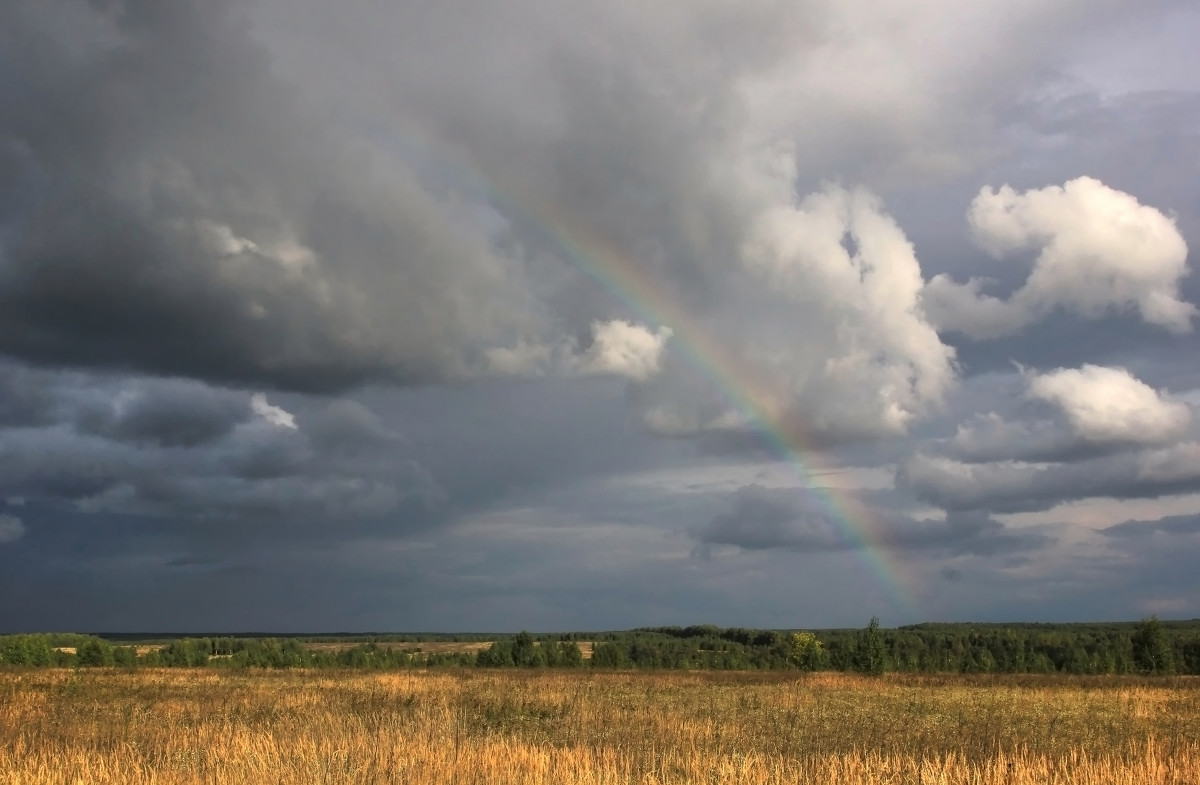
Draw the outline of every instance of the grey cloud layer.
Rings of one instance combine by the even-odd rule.
[[[1190,442],[1175,447],[1147,452],[1096,458],[1075,463],[1056,463],[1044,465],[1018,463],[964,464],[919,454],[902,463],[896,482],[923,500],[946,509],[1012,512],[1050,509],[1061,502],[1090,498],[1149,498],[1200,491],[1200,443]]]
[[[1053,541],[1042,532],[1012,530],[982,513],[950,511],[944,520],[916,520],[907,516],[868,509],[863,514],[872,518],[870,522],[836,518],[840,513],[818,507],[809,496],[798,494],[795,489],[773,489],[752,485],[741,488],[733,497],[728,510],[715,516],[708,524],[693,531],[693,536],[703,545],[732,545],[747,549],[783,549],[804,552],[827,552],[870,547],[901,551],[939,551],[955,554],[989,555],[1008,552],[1035,550]],[[870,536],[870,543],[860,538]]]
[[[959,425],[953,437],[930,443],[899,464],[897,483],[923,500],[947,509],[1007,512],[1049,509],[1059,503],[1088,498],[1151,498],[1200,490],[1200,435],[1193,407],[1137,379],[1126,369],[1085,365],[1078,369],[1058,369],[1042,373],[1026,370],[1021,373],[1023,394],[1014,390],[1015,397],[1041,403],[1037,406],[1015,406],[1007,416],[992,412]]]
[[[1120,539],[1149,538],[1156,535],[1179,536],[1200,535],[1200,513],[1192,515],[1170,516],[1152,521],[1131,520],[1114,525],[1102,530],[1103,534],[1109,537]]]
[[[1186,92],[1106,96],[1063,75],[1065,52],[1097,28],[1117,47],[1126,24],[1180,4],[1077,0],[889,5],[872,0],[643,2],[406,2],[66,0],[0,5],[0,358],[0,500],[0,595],[61,582],[82,599],[118,575],[133,574],[125,600],[162,580],[174,597],[203,594],[205,574],[245,568],[214,594],[235,599],[262,585],[283,619],[301,573],[330,591],[313,612],[387,628],[390,618],[530,626],[518,608],[577,626],[621,621],[640,597],[646,624],[720,611],[734,624],[771,597],[772,623],[794,625],[778,586],[792,587],[815,610],[832,592],[861,603],[888,602],[838,582],[863,553],[837,522],[794,489],[745,488],[687,494],[613,480],[652,468],[704,475],[716,460],[778,460],[780,440],[858,467],[899,465],[897,488],[853,491],[878,522],[875,546],[926,575],[953,574],[965,617],[1011,588],[1032,608],[1058,565],[1097,597],[1095,580],[1051,542],[1070,526],[1016,530],[991,515],[1090,497],[1149,497],[1200,490],[1199,340],[1192,328],[1200,277],[1188,274],[1187,249],[1200,239],[1197,96]],[[1186,551],[1190,522],[1167,521],[1111,528],[1104,547],[1138,556],[1147,575],[1175,556],[1155,550],[1167,538]],[[94,556],[93,577],[70,583],[71,571]],[[401,611],[379,610],[382,582]],[[809,574],[837,592],[802,591]],[[916,499],[950,512],[914,513]]]
[[[17,541],[25,534],[25,527],[21,519],[15,515],[0,515],[0,545]]]
[[[1080,21],[1081,3],[1029,3],[1019,14],[932,7],[901,19],[880,19],[870,3],[790,5],[766,0],[749,4],[705,3],[686,11],[587,3],[548,14],[534,3],[500,3],[466,18],[452,7],[351,3],[327,26],[327,10],[310,5],[142,4],[27,6],[5,11],[6,50],[20,81],[4,90],[3,166],[12,184],[1,198],[0,350],[35,361],[118,367],[325,391],[368,381],[428,382],[496,373],[612,373],[648,383],[641,415],[651,429],[675,434],[745,429],[744,415],[692,395],[694,372],[655,324],[639,325],[597,282],[562,262],[564,251],[545,235],[565,231],[597,265],[632,265],[643,283],[618,283],[660,319],[684,310],[690,323],[679,339],[740,361],[715,373],[753,377],[755,409],[816,441],[900,433],[939,403],[954,380],[953,354],[924,316],[921,267],[903,232],[867,190],[826,186],[799,200],[796,183],[843,175],[881,186],[903,173],[958,171],[993,140],[989,123],[963,124],[962,117],[995,118],[1046,57],[1054,29]],[[978,45],[929,49],[924,36],[943,27]],[[356,55],[327,62],[313,53],[344,50]],[[456,169],[480,175],[489,185],[465,184]],[[949,12],[956,24],[927,26]]]

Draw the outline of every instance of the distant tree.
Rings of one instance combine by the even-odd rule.
[[[798,632],[790,635],[788,661],[797,668],[806,671],[813,671],[821,669],[826,663],[826,655],[821,641],[812,632]]]
[[[1133,661],[1139,671],[1149,674],[1165,674],[1173,672],[1174,666],[1172,648],[1166,632],[1157,616],[1151,615],[1140,623],[1131,640]]]
[[[765,630],[758,633],[752,645],[763,647],[770,648],[780,645],[784,640],[784,636],[780,633],[774,630]]]
[[[0,638],[0,664],[15,665],[19,666],[30,664],[30,656],[28,644],[26,637],[21,635],[13,635]]]
[[[1053,673],[1055,670],[1055,666],[1048,656],[1043,652],[1039,651],[1034,655],[1028,672],[1037,673]]]
[[[1067,664],[1067,671],[1073,674],[1082,675],[1092,673],[1094,669],[1091,657],[1082,646],[1077,645],[1072,648]]]
[[[873,616],[865,630],[861,634],[858,642],[857,653],[857,670],[863,673],[874,676],[882,675],[885,671],[887,666],[886,649],[882,634],[879,628],[879,620],[877,616]]]
[[[560,660],[560,648],[557,641],[547,639],[540,642],[537,647],[542,664],[547,667],[558,667],[562,664]]]
[[[201,667],[207,665],[209,661],[209,647],[193,639],[178,639],[169,642],[166,646],[159,651],[159,664],[168,667]],[[264,665],[265,663],[252,662],[251,665]]]
[[[592,666],[598,668],[619,668],[628,667],[629,661],[626,649],[617,643],[609,641],[598,643],[594,646],[591,662]]]
[[[539,652],[531,634],[522,630],[512,641],[512,659],[514,664],[519,667],[534,667],[544,662],[539,656]]]
[[[54,665],[61,666],[71,664],[72,655],[59,651],[52,647],[47,637],[43,635],[33,635],[27,640],[28,664],[37,667],[46,667]]]
[[[562,667],[581,667],[584,663],[584,659],[581,651],[578,645],[575,641],[560,641],[558,645],[558,664]]]
[[[136,647],[132,646],[120,646],[112,648],[112,664],[121,667],[135,667],[137,663],[137,654]]]
[[[113,654],[111,645],[98,638],[89,638],[78,646],[76,651],[77,661],[80,666],[89,667],[104,667],[113,665]]]
[[[489,648],[478,651],[476,658],[476,666],[481,667],[495,668],[500,667],[512,667],[514,663],[511,641],[505,639],[495,641]]]
[[[1180,671],[1192,675],[1200,674],[1200,635],[1184,643],[1181,648],[1181,661],[1178,665]]]
[[[995,671],[996,667],[995,658],[987,648],[978,648],[973,650],[965,656],[962,665],[963,672],[970,673],[990,673]]]

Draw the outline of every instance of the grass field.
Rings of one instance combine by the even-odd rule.
[[[832,674],[626,673],[521,671],[347,672],[254,672],[177,670],[0,671],[0,784],[117,783],[171,785],[178,783],[507,783],[604,785],[682,783],[968,784],[977,785],[1200,783],[1200,680],[1006,677],[981,678],[892,676],[874,680]]]

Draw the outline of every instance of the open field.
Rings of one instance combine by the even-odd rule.
[[[388,642],[377,644],[381,648],[386,648],[401,651],[418,651],[428,654],[456,654],[465,653],[474,654],[491,646],[494,641],[419,641],[417,642]],[[305,648],[315,652],[339,652],[361,645],[355,642],[304,642]],[[589,660],[594,648],[594,641],[579,641],[577,644],[584,658]]]
[[[133,646],[138,656],[141,656],[153,652],[159,651],[163,649],[165,645],[159,644],[138,644]],[[61,646],[53,648],[56,651],[71,654],[77,654],[77,647],[73,646]]]
[[[891,676],[875,680],[836,674],[634,673],[451,670],[402,672],[146,670],[0,670],[0,784],[113,783],[173,785],[177,783],[578,783],[592,785],[691,783],[965,784],[994,785],[1200,783],[1200,679]]]
[[[453,641],[421,641],[419,642],[387,642],[376,644],[381,648],[391,649],[399,651],[419,651],[427,653],[448,654],[469,653],[473,654],[492,645],[492,641],[461,642]],[[303,642],[303,647],[315,652],[338,652],[354,648],[361,645],[359,642]]]

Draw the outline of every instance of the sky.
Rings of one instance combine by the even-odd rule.
[[[61,0],[0,4],[0,631],[567,631],[675,624],[807,628],[944,621],[1073,621],[1200,617],[1200,274],[1200,52],[1200,6],[1181,0],[918,0],[697,0],[693,2],[318,0]]]

